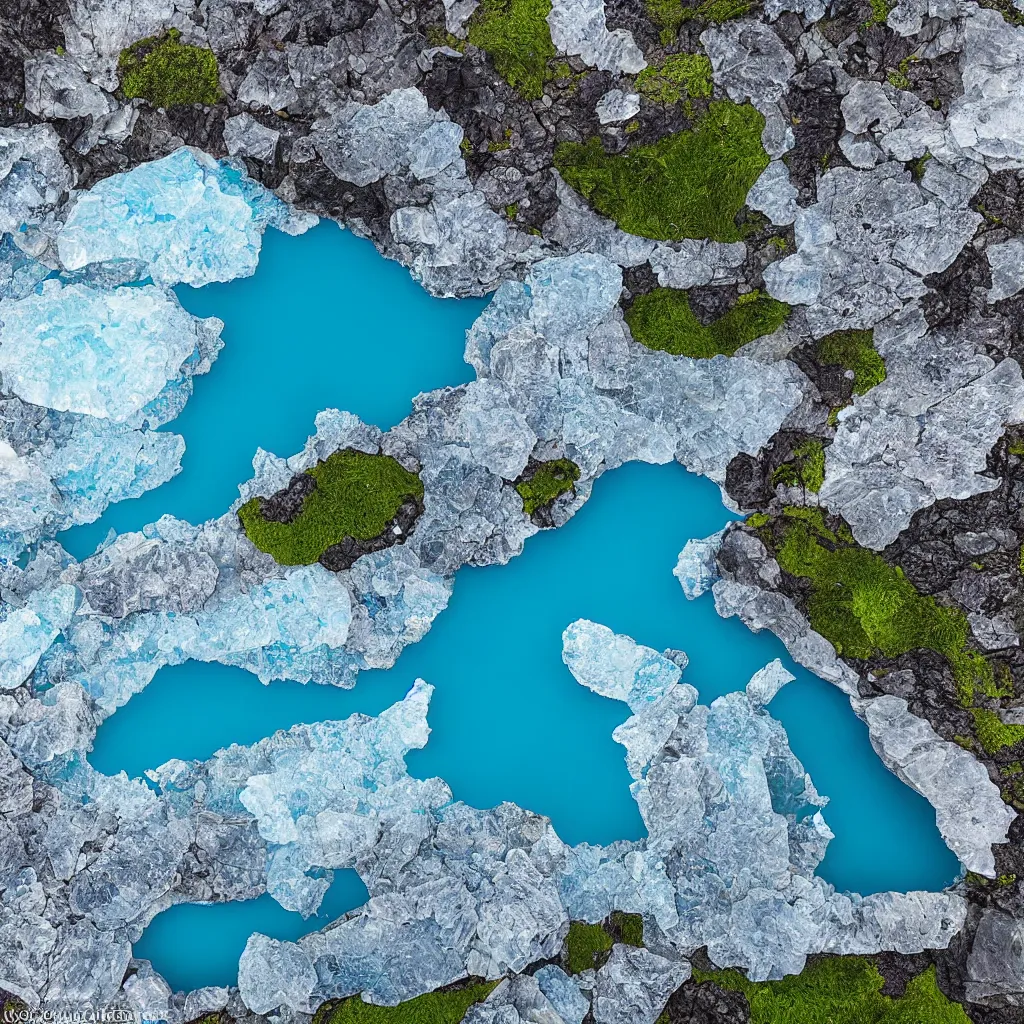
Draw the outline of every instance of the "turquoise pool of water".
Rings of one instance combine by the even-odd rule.
[[[316,412],[331,407],[347,410],[386,430],[410,413],[412,400],[418,393],[471,380],[473,370],[463,361],[464,333],[486,304],[486,299],[440,300],[429,296],[398,263],[380,258],[372,243],[325,221],[298,237],[267,230],[255,275],[198,289],[182,286],[175,290],[183,306],[197,317],[217,316],[225,321],[224,346],[208,374],[194,378],[194,393],[180,416],[160,429],[183,434],[187,443],[180,473],[158,489],[110,507],[97,521],[59,534],[62,545],[78,559],[91,554],[112,527],[118,534],[138,530],[166,513],[194,523],[221,515],[238,496],[238,485],[252,476],[252,458],[258,447],[286,457],[300,450],[313,430]]]
[[[820,870],[837,888],[863,892],[941,888],[957,877],[958,864],[938,836],[931,807],[886,770],[869,745],[867,732],[839,691],[792,664],[778,640],[717,616],[710,596],[688,603],[671,571],[686,539],[710,534],[729,519],[715,485],[676,466],[630,464],[598,479],[592,497],[566,526],[535,535],[508,565],[460,570],[450,605],[421,642],[405,650],[393,670],[363,673],[354,690],[279,682],[265,687],[245,671],[199,662],[168,668],[100,728],[91,760],[100,771],[138,775],[172,757],[204,758],[231,742],[248,743],[293,724],[379,711],[401,698],[417,676],[435,684],[429,745],[408,755],[409,770],[418,777],[442,776],[458,799],[483,808],[507,799],[548,816],[569,843],[641,838],[644,828],[630,793],[622,750],[610,737],[629,710],[578,685],[561,662],[561,632],[575,618],[588,617],[655,649],[682,648],[691,659],[684,676],[707,701],[744,685],[752,673],[777,656],[798,676],[770,705],[819,789],[832,799],[823,814],[836,834]],[[142,499],[112,508],[100,525],[69,532],[84,554],[112,527],[134,530],[166,511],[197,521],[220,513],[233,498],[257,445],[285,454],[300,448],[318,409],[335,404],[386,427],[404,416],[416,391],[469,379],[461,357],[464,331],[482,303],[428,299],[403,270],[380,259],[369,245],[325,224],[304,238],[269,235],[256,277],[183,295],[189,310],[225,319],[226,349],[173,427],[186,437],[185,469],[175,480]],[[340,872],[324,914],[305,923],[267,897],[245,903],[175,907],[157,917],[135,948],[180,988],[232,983],[245,939],[252,930],[291,939],[364,902],[366,892],[351,872]],[[281,363],[280,336],[289,337],[289,361]],[[343,307],[347,326],[334,326]]]

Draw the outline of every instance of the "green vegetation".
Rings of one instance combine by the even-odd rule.
[[[260,498],[253,498],[240,508],[238,514],[246,534],[255,545],[283,565],[312,564],[328,548],[349,536],[363,541],[379,536],[406,499],[423,497],[423,485],[416,475],[406,470],[392,457],[346,449],[334,453],[307,472],[316,479],[316,488],[306,496],[300,512],[291,523],[267,521],[260,510]]]
[[[741,296],[731,310],[709,325],[701,324],[691,310],[686,291],[657,287],[649,293],[637,296],[626,312],[626,319],[635,340],[652,349],[695,358],[710,358],[716,355],[732,355],[743,345],[778,329],[789,315],[790,307],[756,291]]]
[[[840,365],[854,373],[853,394],[861,395],[886,379],[887,374],[885,363],[873,345],[873,331],[848,330],[834,333],[822,338],[817,344],[817,355],[823,365]]]
[[[654,239],[708,238],[723,242],[742,241],[744,233],[735,220],[744,206],[747,192],[770,161],[760,141],[765,118],[749,104],[736,105],[727,99],[710,103],[707,113],[693,130],[671,134],[654,143],[614,155],[606,154],[600,140],[595,137],[584,143],[563,142],[555,148],[554,162],[562,177],[588,200],[598,212],[613,219],[624,231]]]
[[[986,708],[972,707],[971,711],[975,725],[975,733],[984,750],[991,755],[1001,750],[1012,746],[1024,740],[1024,725],[1004,724],[996,712]]]
[[[624,944],[636,947],[643,947],[643,917],[639,914],[629,914],[618,911],[614,911],[611,916],[611,924],[618,932],[620,941]]]
[[[530,476],[519,480],[514,486],[522,498],[525,513],[532,516],[538,509],[549,504],[562,494],[573,489],[580,475],[579,467],[570,459],[564,458],[540,463]]]
[[[667,104],[676,104],[685,99],[709,99],[712,94],[712,64],[705,54],[669,54],[660,65],[649,65],[636,78],[637,91],[652,101]]]
[[[490,55],[497,71],[507,83],[529,101],[539,99],[550,73],[548,63],[556,54],[546,19],[551,9],[550,0],[483,0],[470,19],[467,28],[469,42]]]
[[[441,990],[425,994],[395,1006],[380,1006],[366,1003],[357,995],[338,1002],[329,1002],[322,1005],[313,1018],[313,1024],[459,1024],[473,1004],[485,1000],[499,982],[492,981],[474,984],[462,988]]]
[[[660,29],[660,38],[663,45],[669,45],[675,38],[682,24],[687,21],[697,18],[718,23],[746,15],[754,6],[753,0],[703,0],[691,6],[683,0],[646,0],[647,11],[652,20]]]
[[[862,27],[867,28],[872,26],[885,24],[889,15],[896,5],[897,0],[869,0],[872,13],[870,17],[865,21]]]
[[[127,99],[143,98],[155,107],[167,108],[196,104],[212,105],[220,98],[218,62],[214,53],[209,49],[180,43],[180,31],[171,28],[164,36],[145,38],[132,44],[121,52],[119,62],[121,91]]]
[[[599,965],[603,960],[603,955],[612,949],[613,939],[600,924],[589,924],[578,921],[572,921],[565,942],[567,973],[576,974]]]
[[[971,1024],[963,1008],[946,997],[938,987],[934,965],[910,981],[902,998],[894,999],[882,994],[883,978],[871,959],[853,956],[839,956],[819,960],[808,965],[801,974],[776,981],[753,983],[737,970],[706,972],[694,970],[693,977],[696,982],[712,981],[721,988],[743,993],[749,1003],[751,1024]]]
[[[813,438],[793,449],[794,458],[776,469],[772,477],[773,485],[780,483],[788,487],[802,486],[813,493],[819,492],[824,482],[825,466],[824,448],[820,440]]]
[[[908,90],[913,86],[908,74],[910,63],[915,62],[919,59],[913,56],[902,59],[897,68],[889,71],[887,75],[888,82],[895,88],[903,90]]]
[[[425,27],[425,35],[429,44],[434,47],[447,47],[461,53],[465,51],[466,41],[457,37],[444,26],[436,24],[432,24]]]
[[[972,703],[977,688],[989,686],[993,670],[981,655],[968,647],[969,625],[960,609],[941,606],[931,597],[920,594],[898,566],[892,566],[879,555],[855,544],[846,532],[828,530],[821,509],[794,508],[774,521],[774,553],[781,567],[792,575],[810,580],[812,591],[807,608],[812,627],[831,642],[841,656],[866,659],[878,654],[893,658],[917,649],[929,649],[946,658],[957,681],[963,705]]]

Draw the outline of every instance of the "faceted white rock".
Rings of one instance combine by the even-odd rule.
[[[48,53],[26,60],[24,68],[26,93],[25,107],[33,113],[45,118],[67,119],[90,116],[97,118],[107,115],[114,106],[112,99],[97,86],[87,80],[81,69],[71,59]]]
[[[225,145],[230,156],[243,156],[271,164],[275,160],[280,132],[265,126],[248,113],[244,112],[225,120],[223,134]]]
[[[792,682],[795,678],[790,672],[783,667],[780,659],[776,659],[770,664],[759,670],[752,676],[745,689],[746,694],[753,704],[762,707],[767,706],[777,694],[787,683]]]
[[[0,689],[11,690],[21,685],[33,671],[40,657],[60,632],[68,625],[75,608],[75,589],[64,584],[51,592],[36,592],[23,608],[10,608],[5,619],[0,624]]]
[[[640,98],[638,93],[625,93],[620,89],[612,89],[603,95],[596,105],[595,112],[601,125],[614,124],[629,120],[640,111]]]
[[[765,214],[773,224],[784,225],[793,223],[799,210],[796,202],[798,191],[791,183],[788,168],[782,160],[770,162],[750,190],[747,197],[747,205]]]
[[[722,543],[723,530],[706,538],[688,540],[680,553],[673,573],[679,581],[687,599],[694,599],[707,592],[719,578],[717,555]]]
[[[1024,286],[1024,239],[1016,238],[1003,243],[993,244],[985,250],[992,272],[992,285],[988,293],[989,302],[994,302],[1016,295]]]
[[[949,129],[959,146],[980,155],[991,169],[1024,168],[1024,115],[1018,100],[1024,89],[1024,30],[1009,27],[998,11],[973,7],[964,22],[961,61],[963,93],[952,101],[948,118]]]
[[[571,56],[580,56],[585,63],[600,70],[635,75],[648,65],[629,31],[620,28],[612,30],[607,29],[604,0],[552,0],[551,9],[547,16],[552,41],[556,49]]]
[[[871,743],[889,768],[933,805],[940,834],[967,870],[992,878],[996,875],[992,843],[1006,843],[1008,830],[1017,815],[1003,800],[998,786],[991,780],[985,767],[967,750],[938,736],[927,722],[910,713],[906,701],[893,695],[883,695],[873,699],[854,702],[855,708],[868,725]]]

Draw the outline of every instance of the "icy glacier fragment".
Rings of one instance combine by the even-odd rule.
[[[151,285],[100,290],[84,285],[50,280],[24,298],[0,303],[0,367],[6,388],[29,403],[61,410],[82,413],[119,422],[127,421],[159,395],[167,383],[179,376],[183,364],[201,345],[204,335],[219,333],[222,323],[214,317],[201,321],[185,311],[172,295]]]
[[[294,212],[278,198],[231,166],[220,164],[200,150],[181,148],[168,156],[105,179],[78,196],[57,241],[62,264],[71,271],[107,261],[140,260],[147,266],[153,282],[164,285],[184,283],[196,286],[252,275],[257,264],[264,229],[269,225],[291,233],[300,233],[317,222],[316,216]]]

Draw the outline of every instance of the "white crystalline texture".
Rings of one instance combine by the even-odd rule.
[[[154,283],[166,285],[185,283],[197,286],[251,275],[255,269],[266,225],[297,234],[317,222],[314,216],[290,213],[285,205],[266,189],[199,151],[183,147],[168,156],[105,179],[77,198],[58,239],[58,250],[64,266],[74,271],[96,263],[135,259],[145,264]]]
[[[280,132],[265,126],[246,112],[224,120],[224,140],[228,153],[232,156],[243,156],[269,163],[273,163],[276,153]]]
[[[992,170],[1024,167],[1024,114],[1019,99],[1024,90],[1024,29],[1010,27],[998,11],[973,7],[965,20],[961,62],[963,93],[953,100],[949,114],[949,129],[960,146],[981,156]]]
[[[563,633],[563,660],[578,682],[602,696],[625,701],[635,713],[646,705],[657,702],[681,678],[679,667],[652,649],[638,645],[628,637],[618,636],[605,626],[581,619],[569,625]]]
[[[601,125],[619,123],[627,121],[638,113],[640,109],[640,98],[638,93],[625,93],[620,89],[612,89],[603,95],[596,105],[595,112]]]
[[[661,1013],[669,996],[691,975],[690,963],[668,960],[645,949],[615,943],[607,961],[597,973],[593,1007],[595,1024],[653,1024]]]
[[[797,212],[795,226],[798,253],[768,266],[764,272],[766,287],[772,296],[787,303],[808,305],[807,322],[817,337],[836,330],[869,328],[904,305],[908,299],[925,295],[924,276],[947,269],[974,232],[982,216],[972,210],[948,206],[914,183],[903,164],[886,163],[867,171],[841,167],[827,171],[817,182],[818,203]]]
[[[875,344],[887,364],[888,379],[854,400],[853,406],[840,413],[835,440],[827,452],[825,481],[819,494],[822,502],[846,519],[859,543],[880,551],[910,524],[913,513],[943,498],[961,499],[996,488],[999,481],[983,474],[988,453],[1009,424],[1024,419],[1024,380],[1019,365],[1009,357],[996,364],[988,355],[977,352],[968,330],[955,335],[928,330],[920,310],[912,307],[875,328]]]
[[[128,420],[159,395],[167,383],[180,375],[183,363],[203,344],[202,334],[219,332],[221,325],[215,318],[203,322],[187,313],[173,296],[151,285],[102,291],[83,284],[65,284],[52,279],[24,298],[0,303],[0,367],[6,388],[27,402],[60,410],[82,413],[119,422]]]
[[[776,659],[768,665],[756,672],[745,688],[745,692],[751,703],[757,706],[767,706],[782,688],[796,677],[783,667],[780,660]]]
[[[993,244],[986,249],[986,255],[992,271],[992,286],[989,290],[988,297],[991,303],[1016,295],[1024,286],[1024,239],[1016,238],[1003,243]]]
[[[364,186],[416,163],[417,177],[431,177],[453,164],[461,164],[462,129],[449,120],[445,112],[431,110],[424,95],[417,88],[394,90],[374,106],[348,102],[327,122],[315,124],[313,138],[317,149],[329,169],[339,178],[358,186]]]
[[[97,86],[88,81],[80,68],[71,59],[53,54],[42,54],[25,62],[26,109],[39,116],[47,118],[68,119],[88,116],[101,117],[109,113],[113,106],[112,99]]]
[[[772,106],[786,91],[788,82],[796,68],[795,60],[773,29],[767,24],[753,19],[727,20],[721,27],[708,29],[700,37],[712,64],[715,83],[725,88],[730,99],[738,103],[748,99],[764,113],[768,113]]]
[[[73,587],[61,586],[52,592],[36,592],[25,606],[20,608],[5,606],[6,616],[0,623],[0,689],[9,690],[16,688],[27,679],[41,656],[61,630],[67,626],[75,607],[75,592]]]
[[[610,31],[607,26],[604,0],[552,0],[551,9],[547,16],[552,41],[556,49],[571,56],[580,56],[585,63],[601,70],[635,75],[646,67],[647,62],[629,31],[619,28]]]
[[[707,592],[719,577],[717,555],[722,543],[722,531],[705,538],[688,540],[680,553],[673,573],[679,581],[685,595],[690,601]]]
[[[935,807],[938,828],[945,841],[967,870],[992,878],[996,875],[992,843],[1006,843],[1008,829],[1017,815],[1003,800],[998,787],[989,777],[987,770],[970,752],[938,736],[927,722],[910,714],[906,700],[890,695],[863,702],[860,711],[868,725],[872,744],[885,762],[900,778],[922,795]]]
[[[797,191],[790,181],[788,169],[783,161],[778,160],[770,162],[750,190],[747,197],[747,206],[764,213],[774,224],[785,225],[793,223],[797,215]]]
[[[0,128],[0,235],[11,234],[19,248],[32,255],[38,255],[47,246],[50,237],[58,228],[53,214],[73,182],[72,175],[60,154],[58,136],[51,125],[39,125],[28,127]]]
[[[541,990],[565,1024],[581,1024],[590,1007],[589,1000],[584,996],[576,982],[556,965],[545,965],[533,975]]]

